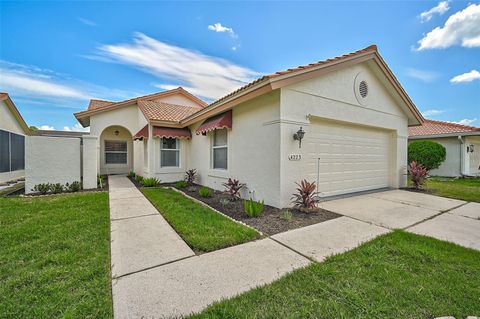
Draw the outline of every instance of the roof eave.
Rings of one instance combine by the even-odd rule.
[[[480,136],[480,131],[476,131],[472,132],[457,132],[451,133],[437,134],[425,135],[421,135],[409,136],[408,139],[422,139],[439,138],[448,137],[467,136]]]
[[[26,136],[27,135],[32,135],[32,132],[23,118],[21,114],[18,110],[13,101],[7,93],[6,93],[4,98],[3,96],[2,101],[5,101],[7,106],[16,119],[17,121],[20,125]]]

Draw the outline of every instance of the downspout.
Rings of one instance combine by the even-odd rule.
[[[462,138],[462,136],[459,136],[457,137],[460,142],[460,174],[461,176],[465,176],[465,165],[464,161],[465,157],[464,152],[464,142]]]

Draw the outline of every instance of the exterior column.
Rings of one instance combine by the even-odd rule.
[[[394,174],[393,179],[394,183],[391,186],[395,188],[401,188],[407,186],[407,170],[408,162],[407,164],[408,137],[406,136],[396,135],[396,167],[394,167]]]
[[[82,158],[83,166],[82,170],[83,182],[83,189],[90,189],[97,188],[97,176],[98,172],[97,167],[98,156],[99,156],[97,148],[97,137],[90,135],[86,135],[82,137],[83,143]]]
[[[147,142],[148,156],[148,166],[147,164],[148,170],[147,177],[154,177],[155,173],[155,144],[153,138],[153,126],[150,124],[148,124],[148,138]]]

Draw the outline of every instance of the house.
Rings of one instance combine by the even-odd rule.
[[[406,180],[408,126],[423,124],[423,118],[374,46],[334,58],[266,75],[215,101],[208,104],[181,88],[118,102],[91,100],[87,110],[74,114],[83,127],[90,126],[90,134],[97,137],[97,169],[102,174],[122,174],[133,170],[140,175],[159,178],[163,183],[183,179],[185,170],[195,168],[199,174],[199,183],[217,189],[223,189],[222,183],[229,177],[237,179],[246,184],[243,195],[276,207],[288,206],[297,181],[304,179],[317,182],[321,196],[330,196],[391,187],[396,188],[405,186]]]
[[[19,179],[24,177],[25,155],[25,136],[30,134],[30,130],[10,97],[7,93],[0,93],[0,167],[0,183],[8,182],[9,181]]]
[[[439,143],[446,148],[446,158],[439,168],[431,170],[430,174],[434,176],[445,176],[449,177],[466,176],[480,176],[480,128],[452,123],[432,120],[425,120],[423,125],[409,128],[409,141],[422,140],[431,140]]]

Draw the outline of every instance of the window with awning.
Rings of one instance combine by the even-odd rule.
[[[166,127],[154,126],[152,134],[153,137],[164,138],[172,138],[187,139],[191,139],[191,133],[188,127],[184,128],[176,128]],[[148,125],[147,125],[134,135],[134,140],[143,139],[148,139]]]
[[[206,120],[197,128],[196,133],[197,135],[202,134],[218,129],[231,129],[232,127],[232,110],[225,112],[214,116]]]

